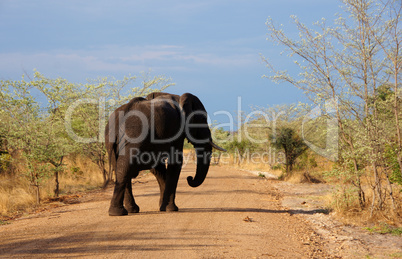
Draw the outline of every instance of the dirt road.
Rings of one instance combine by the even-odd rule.
[[[139,258],[261,258],[268,257],[291,258],[307,258],[325,256],[318,238],[310,227],[297,215],[298,211],[291,211],[281,208],[279,195],[269,182],[251,174],[212,166],[204,184],[197,188],[189,187],[185,179],[188,175],[194,175],[195,169],[193,165],[183,169],[179,183],[176,201],[181,211],[168,213],[158,211],[159,187],[153,175],[148,174],[134,180],[133,191],[141,210],[139,214],[120,217],[109,217],[107,213],[112,189],[91,193],[79,199],[80,203],[63,206],[16,220],[8,225],[0,226],[0,257],[66,257],[131,258],[135,256]]]

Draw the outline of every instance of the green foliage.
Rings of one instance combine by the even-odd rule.
[[[230,148],[228,146],[231,141],[232,141],[233,137],[233,135],[226,131],[222,128],[217,128],[213,126],[215,125],[211,125],[212,131],[213,132],[211,132],[214,143],[226,149]]]
[[[70,169],[70,174],[73,175],[74,178],[77,179],[83,176],[84,172],[79,168],[81,167],[75,166],[71,166]]]
[[[402,185],[402,178],[401,169],[397,158],[396,149],[395,145],[387,145],[385,148],[384,156],[386,165],[387,165],[390,170],[389,180],[393,183],[398,183],[396,184]]]
[[[239,141],[238,139],[234,139],[233,141],[227,143],[225,146],[229,152],[233,152],[234,153],[238,152],[241,154],[245,153],[248,149],[250,151],[252,150],[254,146],[252,142],[248,140],[244,139],[243,139]]]
[[[332,195],[333,197],[331,205],[330,205],[334,210],[342,212],[346,212],[357,207],[358,205],[358,198],[356,194],[357,192],[357,188],[349,185],[343,185],[338,187],[338,191],[337,189]]]
[[[307,147],[303,140],[299,137],[293,129],[285,127],[277,128],[276,134],[270,134],[269,138],[273,147],[279,150],[283,150],[285,154],[286,163],[286,172],[288,173],[292,171],[297,158],[304,153],[307,149]]]
[[[311,167],[311,168],[315,168],[319,166],[318,165],[316,161],[315,156],[313,156],[309,158],[309,163]]]
[[[10,154],[6,153],[0,153],[0,173],[5,172],[6,172],[10,165],[12,161],[12,158]]]
[[[277,82],[289,83],[302,90],[315,106],[314,110],[318,113],[326,112],[324,118],[306,125],[312,129],[317,126],[319,133],[312,133],[312,137],[323,144],[320,148],[325,151],[327,141],[332,139],[327,121],[334,121],[337,128],[337,159],[342,168],[338,175],[350,181],[357,189],[357,194],[360,200],[360,206],[364,209],[365,197],[360,178],[364,173],[369,177],[372,191],[371,211],[383,209],[391,203],[396,208],[392,191],[388,191],[391,187],[387,180],[388,175],[391,182],[401,184],[402,172],[402,135],[401,112],[402,102],[401,98],[402,86],[400,82],[402,65],[400,56],[402,36],[400,32],[402,10],[398,1],[343,0],[341,5],[343,11],[333,23],[329,23],[324,19],[308,26],[300,21],[297,16],[292,16],[298,34],[286,34],[283,26],[279,26],[270,18],[267,23],[270,39],[283,47],[300,72],[296,77],[284,70],[277,69],[269,60],[265,60],[271,73],[268,77]]]
[[[380,223],[379,226],[369,227],[364,228],[369,231],[371,233],[390,234],[396,236],[402,236],[402,228],[394,227],[389,225],[385,223]]]
[[[3,225],[7,225],[11,223],[7,221],[6,221],[0,220],[0,226]]]
[[[315,158],[315,154],[314,154],[311,152],[303,152],[299,157],[297,161],[299,161],[295,164],[295,168],[296,170],[300,170],[307,169],[316,168],[318,165]]]
[[[249,158],[251,153],[252,153],[255,148],[255,145],[249,140],[244,138],[240,140],[237,139],[238,135],[231,141],[227,141],[223,146],[229,153],[233,153],[233,154],[235,161],[237,161],[238,165],[240,165],[244,160],[247,156]]]
[[[280,164],[277,164],[272,166],[272,170],[282,170],[283,168],[284,167]]]
[[[323,172],[323,176],[328,179],[332,178],[336,178],[336,182],[341,182],[342,184],[355,183],[359,180],[361,176],[365,173],[364,170],[355,171],[351,168],[348,170],[347,168],[343,168],[338,165],[335,165],[333,169],[330,171],[325,171]]]
[[[189,140],[185,139],[183,147],[185,149],[192,149],[193,147],[193,145],[189,142],[187,141]]]
[[[24,76],[19,81],[5,80],[0,80],[0,136],[0,150],[5,149],[1,154],[0,163],[3,171],[12,161],[6,154],[20,154],[25,162],[25,167],[22,171],[30,182],[32,186],[36,186],[37,196],[39,200],[39,188],[42,181],[54,175],[56,180],[55,194],[58,194],[58,174],[64,170],[63,159],[67,155],[80,153],[87,156],[98,165],[102,173],[106,175],[105,165],[106,161],[106,154],[103,139],[104,128],[109,115],[115,108],[136,96],[145,95],[153,91],[158,91],[172,85],[169,78],[159,76],[151,77],[147,74],[142,74],[143,80],[139,86],[133,86],[137,78],[132,76],[125,77],[121,80],[102,78],[90,80],[85,84],[72,83],[62,78],[50,79],[35,71],[33,79],[25,80]]]

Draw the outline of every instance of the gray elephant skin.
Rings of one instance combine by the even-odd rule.
[[[160,188],[160,196],[159,207],[160,211],[178,211],[175,201],[176,189],[183,162],[183,145],[186,138],[195,147],[197,158],[197,164],[195,177],[190,176],[186,179],[191,187],[197,187],[202,184],[206,177],[209,167],[212,147],[223,151],[225,150],[213,144],[210,130],[207,123],[207,113],[201,101],[194,95],[187,93],[180,96],[166,93],[157,92],[149,94],[146,98],[138,97],[116,109],[110,116],[105,129],[105,143],[109,158],[110,170],[115,171],[116,178],[114,191],[109,210],[109,216],[120,216],[139,212],[139,207],[136,203],[133,195],[131,179],[137,177],[141,170],[150,170],[157,180]]]

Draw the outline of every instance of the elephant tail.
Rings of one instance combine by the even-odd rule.
[[[108,176],[106,176],[106,178],[102,186],[102,189],[106,189],[106,188],[109,184],[111,180],[111,178],[110,180],[112,174],[111,171],[110,158],[109,160],[109,167]]]
[[[104,190],[108,186],[112,179],[112,175],[113,171],[112,173],[113,168],[112,163],[114,162],[113,159],[114,158],[115,158],[114,152],[113,148],[111,152],[108,156],[108,160],[109,166],[108,175],[105,180],[102,187]]]
[[[112,178],[113,174],[113,171],[116,172],[117,158],[117,148],[116,137],[115,140],[114,140],[110,142],[106,142],[106,148],[108,156],[108,160],[109,168],[107,177],[103,180],[105,180],[102,187],[104,190],[109,184],[109,183],[113,182]]]

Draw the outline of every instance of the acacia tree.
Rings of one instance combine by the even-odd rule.
[[[283,150],[285,154],[285,158],[286,174],[293,172],[293,167],[295,163],[297,158],[303,154],[307,150],[307,146],[297,133],[293,129],[285,127],[281,127],[277,129],[275,134],[271,134],[270,137],[271,145],[278,150]]]
[[[109,80],[105,78],[85,84],[71,83],[64,79],[50,79],[35,71],[33,79],[25,80],[25,76],[20,81],[0,80],[0,96],[2,101],[0,105],[0,131],[2,138],[7,140],[6,147],[10,153],[19,153],[26,161],[24,173],[35,188],[37,203],[40,203],[40,191],[41,181],[54,175],[55,183],[54,193],[57,197],[59,193],[59,173],[63,171],[63,160],[68,155],[81,152],[90,158],[100,166],[104,175],[106,174],[105,166],[106,160],[102,134],[104,129],[104,125],[110,111],[116,106],[135,96],[146,94],[150,91],[158,91],[171,85],[170,80],[163,77],[155,77],[145,81],[139,87],[131,87],[136,77],[126,77],[122,80]],[[90,141],[81,142],[70,135],[66,127],[70,123],[80,138],[89,138]],[[71,107],[77,107],[73,111],[70,117],[67,116]],[[107,99],[114,99],[108,106],[104,105]],[[75,105],[83,100],[84,105]],[[87,106],[85,100],[91,100]]]
[[[45,162],[47,153],[45,148],[48,137],[43,128],[47,126],[42,119],[41,111],[40,107],[33,97],[30,92],[33,88],[31,84],[23,79],[20,81],[0,81],[1,92],[3,101],[1,104],[2,115],[1,122],[2,127],[6,128],[7,135],[6,136],[8,149],[12,152],[19,151],[27,163],[23,174],[28,178],[31,184],[35,188],[37,204],[40,202],[40,189],[41,181],[49,176],[49,167]]]
[[[41,146],[42,154],[43,152],[42,160],[39,162],[50,164],[52,167],[50,171],[53,174],[55,183],[54,190],[54,196],[58,198],[60,190],[59,174],[64,171],[64,158],[70,154],[77,152],[78,148],[68,136],[65,132],[64,121],[64,113],[66,109],[73,101],[82,96],[82,91],[78,84],[71,83],[64,79],[59,78],[55,79],[48,78],[35,71],[34,76],[29,82],[35,90],[39,91],[44,99],[46,100],[45,104],[41,104],[43,109],[41,122],[45,125],[39,131],[46,137]],[[40,103],[38,99],[36,101]]]
[[[347,15],[347,19],[341,15],[335,20],[334,25],[328,25],[325,19],[315,24],[315,29],[308,27],[293,16],[294,22],[299,32],[299,39],[294,39],[290,37],[270,19],[266,23],[272,40],[285,48],[294,59],[301,72],[297,78],[284,71],[277,70],[267,59],[267,66],[274,75],[269,77],[278,82],[287,82],[303,90],[313,103],[319,106],[323,101],[332,99],[338,103],[335,108],[334,117],[338,123],[340,137],[339,162],[343,165],[343,169],[353,176],[353,182],[357,186],[362,209],[365,205],[364,193],[361,186],[360,175],[369,167],[374,180],[372,184],[373,192],[371,207],[371,213],[376,209],[382,210],[385,204],[386,194],[394,201],[391,190],[392,186],[383,182],[384,176],[388,174],[387,168],[383,166],[384,156],[384,148],[391,140],[397,145],[396,154],[399,165],[402,165],[402,158],[399,102],[397,97],[400,91],[399,79],[402,65],[400,56],[401,46],[400,18],[401,14],[401,1],[390,0],[376,2],[368,0],[343,0],[343,12]],[[379,99],[372,97],[378,95],[379,86],[391,84],[395,93],[392,108],[394,116],[394,123],[384,121],[379,109]],[[394,213],[398,206],[393,202]]]

